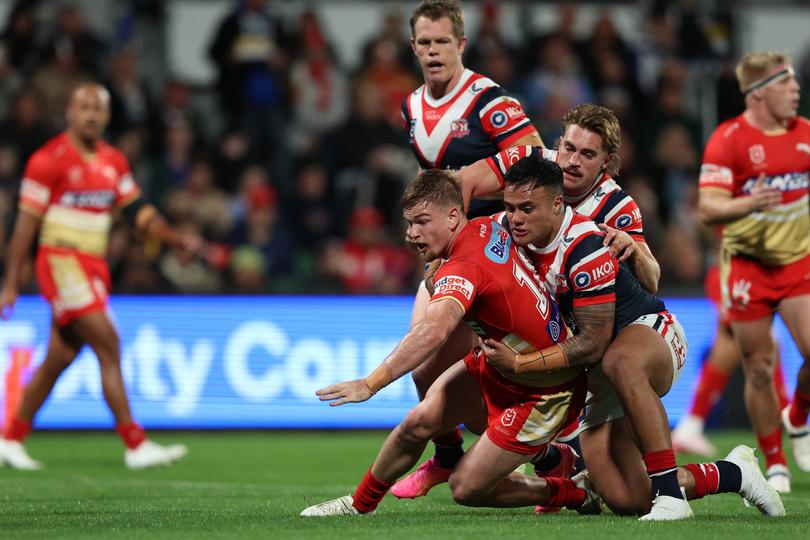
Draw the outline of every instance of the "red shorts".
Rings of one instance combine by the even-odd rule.
[[[723,300],[728,309],[728,316],[730,321],[752,321],[771,315],[783,299],[810,294],[810,255],[792,263],[780,266],[763,264],[751,258],[731,255],[727,265],[720,270],[723,281]]]
[[[708,299],[714,304],[718,314],[719,324],[728,329],[730,324],[728,316],[728,311],[722,300],[722,296],[720,282],[720,272],[717,265],[713,265],[707,269],[704,284],[705,293]]]
[[[526,454],[536,454],[560,432],[578,417],[583,406],[587,389],[587,377],[584,371],[567,383],[550,387],[534,387],[507,380],[486,362],[486,356],[478,347],[464,358],[467,369],[480,385],[487,408],[488,419],[487,436],[498,447],[511,452]]]
[[[109,272],[106,262],[103,258],[82,253],[70,249],[42,246],[37,253],[35,267],[36,276],[41,292],[52,308],[54,318],[59,326],[65,326],[77,318],[89,313],[106,310],[110,279]]]

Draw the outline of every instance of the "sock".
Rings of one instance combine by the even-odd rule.
[[[531,460],[532,463],[538,476],[552,470],[560,464],[562,457],[561,453],[555,444],[548,444],[545,449],[544,453],[540,454]]]
[[[647,472],[652,482],[652,491],[654,496],[668,496],[680,499],[683,499],[683,495],[680,489],[677,478],[677,468],[673,449],[660,450],[660,451],[645,453],[643,457]]]
[[[449,433],[443,434],[432,439],[435,447],[435,458],[439,466],[443,468],[450,469],[454,468],[463,456],[464,452],[462,445],[463,441],[460,429],[456,428],[455,430]]]
[[[353,495],[353,506],[362,514],[368,513],[374,510],[384,497],[392,485],[391,483],[385,483],[378,480],[374,477],[369,469]]]
[[[716,369],[710,361],[705,361],[703,366],[698,384],[696,389],[690,414],[701,418],[705,420],[722,394],[729,380],[729,374],[724,373]]]
[[[779,464],[786,466],[786,459],[783,451],[782,442],[782,436],[781,427],[778,427],[775,431],[767,435],[756,435],[759,447],[765,457],[766,463],[766,468],[772,465]]]
[[[127,448],[131,450],[136,448],[147,438],[144,429],[138,424],[134,422],[131,422],[126,424],[120,424],[116,426],[116,430]]]
[[[807,423],[808,413],[810,410],[810,395],[804,394],[797,389],[794,394],[794,397],[789,410],[789,419],[792,426],[797,427],[803,427]]]
[[[8,425],[5,427],[4,438],[11,441],[24,442],[24,441],[32,430],[32,423],[29,421],[21,419],[15,416],[10,420]]]
[[[779,403],[780,411],[790,404],[788,394],[785,383],[781,362],[777,362],[775,368],[773,380],[774,380],[774,385]],[[810,396],[805,396],[807,399],[807,405],[810,409]],[[807,415],[805,414],[805,419],[802,423],[806,420]],[[803,424],[794,424],[798,426]]]
[[[586,491],[576,486],[572,480],[559,478],[544,478],[550,489],[550,495],[548,501],[540,504],[546,507],[567,507],[573,509],[580,507],[586,501]]]
[[[719,460],[713,463],[693,464],[689,464],[685,466],[695,478],[695,490],[694,499],[698,499],[710,494],[719,493],[739,493],[741,486],[741,470],[736,464],[723,460]]]

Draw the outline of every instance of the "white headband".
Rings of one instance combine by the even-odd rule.
[[[785,78],[796,75],[795,74],[793,67],[789,66],[769,76],[754,82],[744,91],[745,97],[757,90],[769,86]]]

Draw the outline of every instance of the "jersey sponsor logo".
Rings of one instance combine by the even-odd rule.
[[[804,143],[797,143],[796,146],[796,150],[800,152],[804,152],[808,154],[810,154],[810,144]]]
[[[449,294],[455,292],[462,294],[467,300],[471,299],[474,289],[474,285],[468,280],[462,277],[453,275],[448,275],[441,278],[434,284],[434,295]]]
[[[451,138],[462,138],[470,133],[468,122],[466,118],[460,118],[452,121],[451,125],[450,134],[449,134]]]
[[[520,118],[526,115],[520,106],[510,106],[505,109],[507,114],[510,119]]]
[[[110,207],[115,199],[115,193],[110,190],[98,190],[96,191],[64,192],[61,197],[59,203],[61,206],[87,208],[106,209]]]
[[[731,296],[734,303],[745,306],[750,302],[750,290],[753,284],[749,281],[744,279],[739,279],[733,283]]]
[[[810,177],[807,172],[792,172],[781,175],[777,175],[769,178],[765,182],[768,187],[773,187],[783,191],[787,191],[807,189],[810,184]],[[743,193],[749,193],[758,180],[755,178],[751,178],[744,183],[741,189]]]
[[[497,110],[493,112],[490,116],[490,121],[495,128],[501,128],[506,125],[509,118],[505,112]]]
[[[22,198],[36,203],[41,206],[47,205],[50,199],[51,192],[50,189],[35,181],[28,178],[24,178],[21,184],[20,193]]]
[[[507,230],[495,222],[492,222],[492,231],[488,242],[485,248],[485,254],[488,259],[498,264],[505,264],[509,258],[509,250],[511,243],[511,237]]]
[[[608,260],[590,271],[590,275],[593,281],[597,282],[612,274],[615,270],[613,260]]]
[[[514,164],[522,158],[531,154],[531,147],[510,147],[505,151],[506,163],[510,166]]]
[[[761,144],[757,144],[749,147],[749,157],[752,163],[757,164],[762,164],[765,160],[765,152],[764,148]]]
[[[733,184],[733,172],[728,168],[713,164],[702,164],[700,172],[700,184],[718,184],[731,187]]]
[[[623,229],[627,227],[632,223],[633,219],[630,214],[621,214],[616,220],[616,228]]]
[[[591,277],[589,273],[585,271],[581,271],[574,276],[574,282],[575,286],[581,289],[587,287],[591,282]]]
[[[513,423],[517,415],[515,410],[511,408],[507,408],[502,414],[501,419],[501,424],[505,427],[510,427]]]

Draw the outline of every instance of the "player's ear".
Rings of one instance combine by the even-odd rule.
[[[467,41],[466,35],[464,35],[459,41],[459,53],[462,55],[466,47]]]
[[[410,40],[410,46],[413,53],[416,54],[416,46],[415,39],[412,37]]]
[[[448,216],[448,221],[451,228],[454,229],[459,225],[462,212],[460,208],[454,206],[449,209]]]
[[[562,194],[560,194],[555,197],[553,204],[554,215],[559,215],[564,212],[564,199]]]

